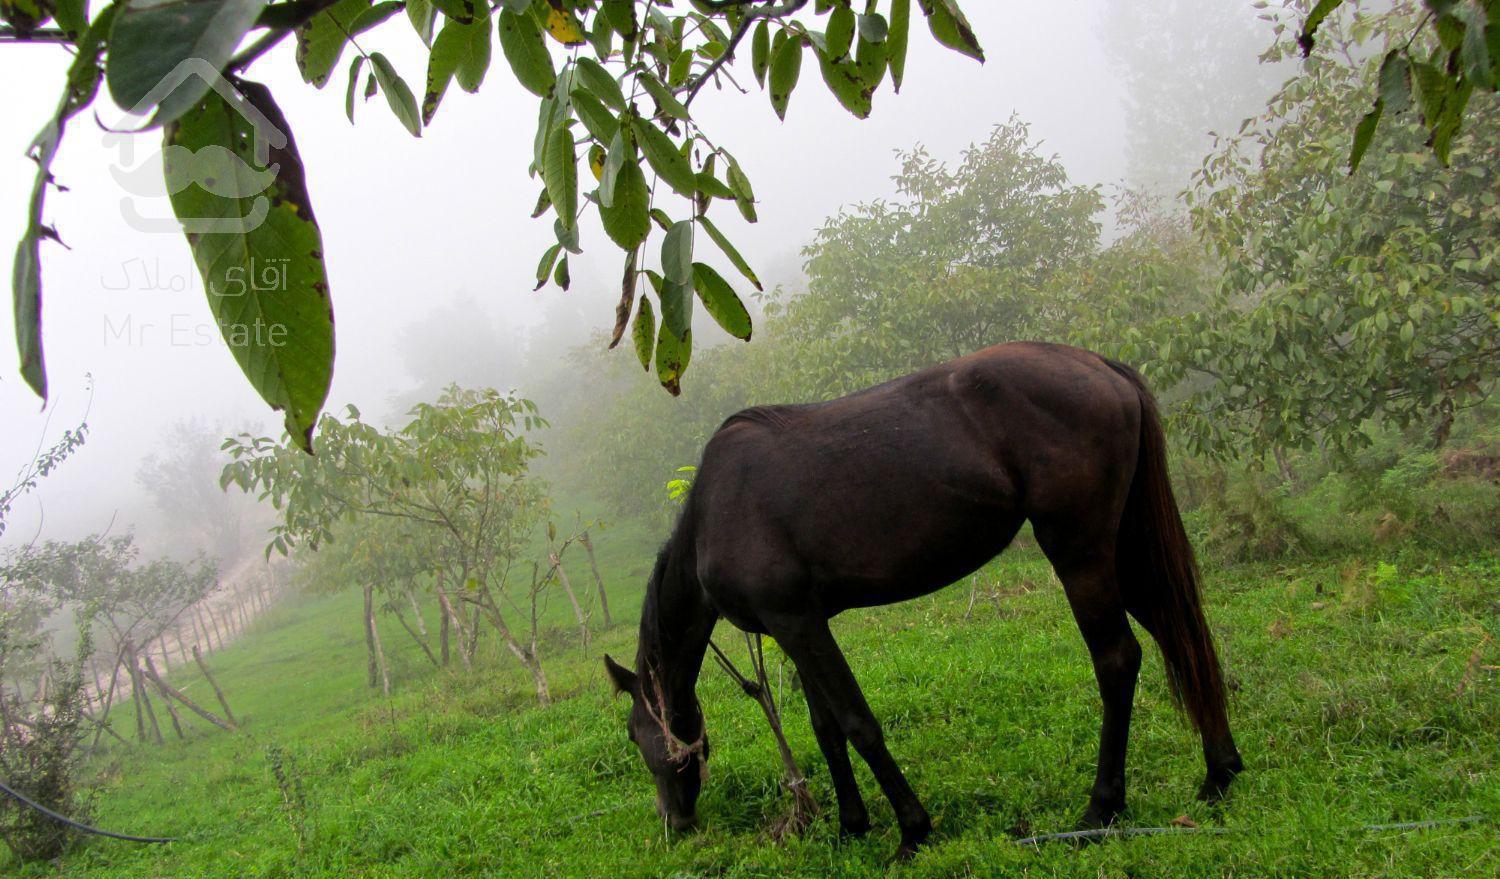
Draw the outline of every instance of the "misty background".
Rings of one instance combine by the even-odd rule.
[[[801,249],[840,206],[891,197],[896,151],[921,144],[939,161],[950,162],[1014,113],[1064,163],[1073,182],[1149,189],[1169,198],[1188,183],[1216,130],[1230,131],[1294,71],[1257,64],[1257,54],[1273,40],[1272,25],[1249,2],[1168,0],[1136,3],[978,3],[966,8],[989,58],[983,66],[915,36],[901,95],[880,91],[870,120],[854,120],[819,83],[798,90],[781,124],[760,92],[707,91],[693,108],[700,123],[738,157],[757,188],[760,222],[721,221],[769,287],[801,288]],[[322,91],[302,84],[287,44],[249,71],[275,88],[307,167],[308,184],[324,235],[337,326],[337,366],[326,412],[356,402],[369,421],[388,424],[450,382],[528,392],[538,376],[554,374],[613,323],[620,257],[596,226],[584,225],[584,256],[572,258],[573,289],[533,291],[536,260],[553,239],[549,225],[529,218],[541,183],[527,177],[535,103],[497,58],[479,95],[451,94],[421,139],[410,138],[379,99],[358,108],[354,127],[343,116],[343,73]],[[4,541],[11,544],[134,527],[141,542],[154,551],[232,553],[263,546],[261,536],[206,533],[204,510],[227,502],[217,491],[216,437],[240,431],[277,435],[281,420],[258,399],[219,339],[182,235],[137,232],[121,216],[126,192],[110,173],[122,166],[159,181],[159,132],[136,135],[128,157],[87,114],[75,120],[54,169],[67,192],[50,195],[46,214],[70,249],[45,246],[44,341],[53,399],[45,409],[18,377],[9,308],[0,319],[11,365],[0,374],[0,467],[17,470],[86,414],[91,431],[85,446],[16,506]],[[36,168],[23,151],[55,105],[53,89],[9,91],[0,145],[0,241],[18,240]],[[58,46],[19,45],[0,52],[0,81],[61,84],[71,56]],[[391,26],[361,37],[368,50],[384,51],[408,80],[421,79],[424,51],[409,28]],[[164,190],[136,202],[144,213],[171,216]],[[696,334],[699,346],[725,342],[724,333],[709,327]],[[602,356],[632,358],[626,346]]]

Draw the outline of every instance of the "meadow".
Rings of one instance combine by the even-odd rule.
[[[621,527],[600,538],[601,561],[619,622],[584,651],[562,628],[543,647],[557,703],[538,709],[523,674],[489,645],[471,672],[434,670],[390,619],[382,619],[396,689],[389,699],[366,687],[357,592],[301,597],[275,608],[213,663],[243,727],[231,735],[195,723],[187,742],[106,747],[94,760],[94,817],[105,828],[181,836],[163,847],[94,839],[53,864],[9,866],[20,875],[84,877],[769,876],[1483,876],[1500,874],[1500,783],[1495,764],[1500,708],[1493,664],[1500,631],[1500,562],[1488,554],[1444,557],[1398,549],[1377,562],[1347,559],[1206,566],[1206,596],[1231,679],[1233,722],[1248,768],[1226,803],[1211,808],[1192,799],[1202,771],[1196,738],[1168,700],[1160,666],[1150,646],[1136,705],[1129,766],[1130,826],[1196,825],[1228,832],[1115,839],[1092,845],[1017,846],[1017,836],[1069,829],[1085,802],[1097,739],[1098,702],[1087,656],[1050,568],[1034,549],[1015,547],[979,574],[980,599],[970,612],[967,584],[903,605],[844,614],[834,624],[898,758],[935,818],[933,841],[909,865],[891,865],[897,830],[866,768],[857,765],[875,826],[862,840],[837,840],[831,790],[796,686],[774,652],[767,661],[782,693],[790,741],[824,809],[806,835],[777,843],[767,831],[784,807],[775,748],[757,708],[719,670],[708,666],[700,683],[713,749],[697,834],[673,834],[655,817],[648,777],[624,731],[625,702],[613,698],[600,666],[601,653],[633,657],[636,613],[654,545],[645,528]],[[1468,817],[1482,820],[1418,831],[1363,832],[1360,825]],[[721,623],[717,641],[740,656],[738,635]],[[193,693],[206,686],[184,674],[178,682]]]

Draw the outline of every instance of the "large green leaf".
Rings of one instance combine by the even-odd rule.
[[[749,341],[752,333],[752,320],[742,301],[729,284],[715,269],[703,263],[693,263],[693,286],[705,308],[718,324],[728,333],[738,339]]]
[[[656,329],[653,307],[649,298],[642,296],[632,325],[632,336],[633,346],[637,357],[645,371],[650,371],[654,348]]]
[[[499,13],[499,34],[502,50],[518,81],[536,95],[544,97],[550,94],[556,81],[556,72],[541,29],[530,13],[517,14],[505,7]]]
[[[935,39],[941,44],[983,62],[984,54],[970,25],[958,5],[957,0],[919,0],[919,4],[928,19],[929,27]]]
[[[38,169],[29,201],[26,229],[17,247],[13,268],[13,318],[22,377],[37,395],[47,399],[47,384],[42,339],[42,279],[39,249],[43,240],[57,237],[56,231],[44,224],[43,211],[47,186],[54,185],[51,169],[68,120],[91,103],[97,93],[101,75],[100,61],[105,39],[117,10],[116,6],[108,6],[100,13],[79,42],[78,51],[69,70],[64,93],[53,116],[30,144],[27,154],[37,163]]]
[[[235,85],[260,118],[254,119],[213,91],[165,130],[165,168],[169,181],[184,170],[176,164],[190,161],[199,181],[211,175],[219,181],[212,192],[200,185],[169,186],[173,208],[184,228],[207,293],[209,306],[232,353],[254,388],[272,408],[284,411],[287,431],[304,449],[311,451],[311,434],[328,392],[334,363],[334,324],[321,236],[305,185],[303,166],[286,120],[265,85],[245,81]],[[263,167],[274,170],[274,180],[256,192],[244,171]],[[217,172],[204,162],[224,165]]]
[[[904,75],[904,68],[908,43],[910,11],[910,0],[892,0],[892,9],[889,32],[886,40],[888,63],[895,91],[899,92]]]
[[[762,284],[745,259],[729,240],[707,216],[699,216],[698,221],[702,227],[735,267],[758,290],[763,290]]]
[[[565,228],[572,228],[576,220],[578,195],[577,161],[573,137],[564,115],[548,130],[543,148],[542,176],[549,195],[560,220]]]
[[[488,18],[480,17],[469,23],[449,20],[435,39],[430,53],[426,89],[422,105],[423,125],[430,123],[450,82],[456,78],[461,89],[470,93],[476,92],[482,82],[491,60],[491,38]]]
[[[662,313],[655,353],[655,362],[658,380],[674,396],[681,394],[681,379],[689,363],[691,355],[691,325],[693,294],[691,284],[664,279],[659,290]]]
[[[799,78],[802,58],[802,42],[800,37],[790,37],[777,43],[772,53],[769,77],[770,85],[770,99],[774,110],[779,118],[784,120],[789,100]]]
[[[155,111],[151,125],[165,124],[192,108],[220,78],[219,73],[267,4],[267,0],[128,0],[116,16],[109,40],[105,75],[112,98],[123,108],[141,113]]]
[[[609,181],[612,185],[610,204],[606,207],[601,197],[599,207],[602,223],[607,234],[623,250],[633,250],[645,240],[650,228],[649,210],[650,190],[638,159],[628,155],[621,158],[617,167]],[[615,160],[613,147],[606,168]],[[605,181],[601,181],[602,192]]]
[[[430,0],[431,4],[441,11],[449,20],[464,24],[472,23],[487,12],[486,4],[481,0]]]
[[[578,78],[575,82],[580,84],[603,104],[618,112],[623,112],[626,108],[626,100],[619,84],[614,77],[598,62],[586,57],[579,57],[576,62]]]
[[[373,75],[386,99],[389,107],[401,123],[414,136],[420,137],[422,120],[415,97],[407,83],[398,74],[387,58],[382,53],[377,52],[369,54]]]
[[[1345,0],[1318,0],[1305,20],[1303,28],[1297,39],[1304,56],[1310,54],[1314,44],[1314,37],[1317,30],[1325,19],[1341,5]]]
[[[667,134],[650,121],[637,119],[632,127],[637,136],[639,146],[653,169],[665,182],[681,195],[691,198],[696,194],[697,181],[689,161]]]
[[[304,81],[321,88],[327,83],[349,40],[355,19],[372,7],[372,0],[339,0],[297,29],[295,58]]]
[[[770,42],[769,21],[761,18],[755,29],[752,39],[752,71],[758,83],[763,87],[770,64]]]
[[[609,112],[599,100],[580,86],[575,85],[571,95],[573,107],[579,119],[592,137],[597,141],[604,144],[610,143],[619,131],[619,123],[615,116]]]
[[[430,45],[433,39],[437,9],[431,4],[430,0],[406,0],[405,8],[409,19],[414,29],[424,44]]]
[[[1352,174],[1356,172],[1372,140],[1381,118],[1384,105],[1383,100],[1377,99],[1372,110],[1367,113],[1357,125],[1354,138],[1349,161],[1349,172]]]
[[[674,223],[668,230],[663,240],[661,251],[661,262],[663,275],[668,281],[687,286],[693,283],[693,221],[684,220]]]
[[[825,52],[832,61],[841,60],[848,56],[856,26],[856,15],[848,6],[839,6],[830,11],[825,36]]]

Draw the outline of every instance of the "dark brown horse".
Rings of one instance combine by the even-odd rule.
[[[734,415],[711,438],[678,525],[657,559],[644,603],[634,672],[605,657],[610,677],[633,701],[628,730],[656,781],[659,811],[677,828],[691,827],[709,749],[695,687],[711,631],[720,616],[747,631],[770,634],[795,663],[838,799],[841,831],[862,834],[870,824],[848,757],[849,742],[867,763],[895,811],[902,835],[899,855],[909,855],[930,834],[930,819],[884,742],[882,732],[829,628],[828,620],[845,609],[896,603],[931,593],[974,571],[1004,549],[1026,519],[1060,579],[1093,662],[1104,710],[1097,773],[1082,825],[1109,825],[1125,807],[1125,748],[1141,652],[1126,613],[1152,635],[1164,656],[1173,692],[1200,732],[1208,771],[1199,796],[1220,797],[1242,765],[1228,726],[1221,669],[1201,608],[1194,559],[1169,484],[1162,432],[1154,400],[1134,370],[1084,350],[1046,344],[1014,343],[996,346],[827,403],[752,408]]]

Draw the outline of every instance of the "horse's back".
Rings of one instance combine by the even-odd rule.
[[[712,437],[703,455],[691,505],[701,574],[712,581],[750,579],[820,584],[866,596],[857,602],[830,596],[831,612],[854,603],[885,603],[936,589],[979,566],[1003,549],[1027,515],[1065,502],[1133,463],[1139,410],[1134,391],[1101,357],[1079,349],[1036,343],[998,345],[826,403],[757,407],[732,415]]]

